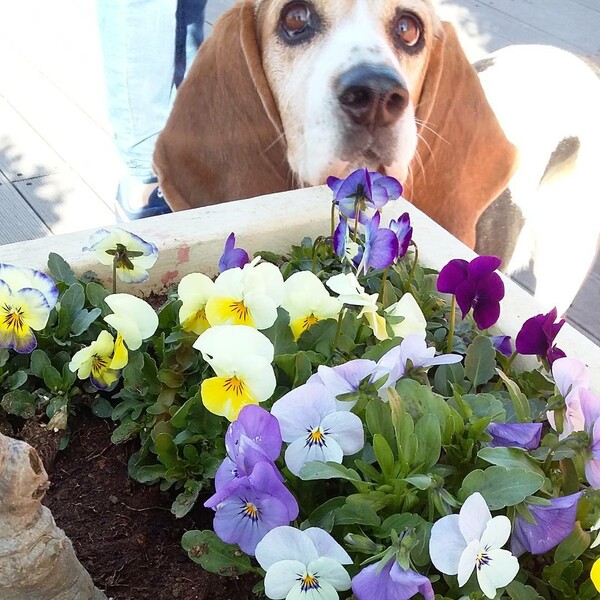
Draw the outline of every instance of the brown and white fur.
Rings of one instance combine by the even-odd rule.
[[[538,46],[509,47],[471,67],[451,25],[438,19],[431,0],[313,0],[304,3],[285,0],[245,0],[224,15],[202,48],[177,96],[171,116],[156,146],[155,166],[166,200],[176,210],[322,183],[328,175],[344,176],[359,166],[382,171],[403,181],[405,197],[468,245],[483,253],[496,253],[504,259],[504,269],[511,274],[533,261],[537,296],[548,308],[556,304],[561,312],[568,307],[594,259],[600,226],[597,204],[600,197],[594,175],[600,164],[600,83],[592,70],[571,54],[553,48]],[[312,20],[310,34],[292,42],[282,29],[282,19],[290,5],[307,6]],[[398,37],[398,22],[407,14],[420,28],[419,44],[409,48]],[[377,89],[367,105],[348,101],[347,90],[370,88]]]

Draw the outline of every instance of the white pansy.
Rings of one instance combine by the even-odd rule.
[[[391,325],[393,331],[395,336],[405,338],[410,335],[419,335],[425,338],[427,322],[420,307],[411,293],[407,291],[399,301],[385,309],[385,314],[395,317],[404,317],[400,323]]]
[[[144,340],[149,339],[155,333],[158,326],[158,317],[154,309],[145,301],[129,294],[114,294],[106,296],[105,301],[113,312],[103,319],[120,334],[129,350],[138,350]]]

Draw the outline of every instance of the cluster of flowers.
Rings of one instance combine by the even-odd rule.
[[[201,399],[208,410],[231,421],[225,437],[226,456],[215,477],[215,494],[204,504],[215,511],[214,530],[220,538],[254,557],[265,571],[265,594],[272,599],[308,597],[335,600],[339,592],[351,589],[357,599],[407,599],[419,593],[428,600],[434,600],[433,584],[402,552],[402,540],[367,562],[352,579],[344,567],[354,561],[330,534],[314,526],[303,531],[291,526],[300,513],[299,505],[277,465],[285,442],[284,463],[292,476],[299,477],[310,462],[342,464],[345,457],[357,454],[365,445],[365,424],[353,411],[359,387],[384,402],[392,401],[398,381],[414,373],[423,374],[430,366],[458,364],[463,356],[451,353],[455,304],[483,330],[497,323],[505,287],[496,271],[501,261],[490,256],[450,261],[438,275],[437,290],[452,295],[449,353],[440,355],[426,343],[426,319],[415,297],[409,291],[394,305],[383,308],[378,294],[368,294],[357,278],[371,269],[388,270],[406,255],[413,235],[408,213],[382,228],[380,208],[398,198],[403,188],[395,180],[360,169],[344,180],[328,179],[341,219],[333,235],[334,249],[346,267],[343,273],[329,277],[325,283],[309,271],[294,273],[285,282],[278,268],[237,248],[234,235],[230,235],[219,263],[220,274],[214,281],[199,272],[185,276],[178,286],[180,329],[198,337],[193,345],[215,373],[201,383]],[[517,557],[526,552],[539,555],[555,547],[573,531],[581,491],[557,498],[529,497],[522,512],[516,511],[512,521],[504,514],[493,517],[483,496],[478,491],[466,497],[458,514],[445,515],[433,524],[428,548],[432,565],[441,573],[457,577],[462,588],[475,571],[479,587],[489,599],[514,579],[520,569]],[[495,347],[512,361],[517,354],[539,355],[551,369],[560,396],[547,411],[548,424],[558,433],[558,445],[576,447],[585,461],[585,473],[590,486],[600,489],[600,398],[590,390],[586,367],[557,348],[554,341],[563,323],[554,311],[527,319],[514,343],[504,335],[492,339]],[[378,341],[394,337],[403,339],[378,360],[356,359],[334,367],[321,365],[308,381],[279,398],[268,411],[257,405],[272,398],[277,384],[273,367],[274,345],[262,332],[276,323],[279,307],[287,311],[294,340],[321,320],[341,319],[347,307],[357,307]],[[102,317],[107,326],[91,344],[74,353],[69,368],[101,390],[115,385],[130,356],[156,333],[159,318],[149,303],[130,295],[113,293],[104,299],[112,313]],[[42,332],[60,295],[52,279],[37,271],[0,264],[0,347],[27,354],[36,347],[35,331]],[[157,247],[123,230],[99,231],[87,247],[124,282],[141,282],[157,259]],[[490,447],[522,448],[532,452],[540,445],[543,423],[489,423]],[[600,590],[600,565],[597,561],[591,576]],[[510,537],[510,550],[503,549]]]

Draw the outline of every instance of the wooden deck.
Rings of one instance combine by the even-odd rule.
[[[20,0],[3,3],[0,24],[0,200],[0,263],[2,259],[2,244],[44,237],[114,223],[112,204],[122,169],[113,146],[106,111],[94,0]],[[437,0],[441,16],[456,23],[464,47],[472,60],[503,46],[516,43],[544,43],[558,46],[584,56],[600,67],[600,0]],[[600,344],[600,317],[597,308],[600,298],[600,257],[569,313],[569,320]],[[208,0],[206,32],[209,36],[214,20],[235,0]]]

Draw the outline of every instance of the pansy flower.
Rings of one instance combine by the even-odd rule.
[[[542,423],[498,423],[492,422],[487,427],[486,432],[493,437],[489,444],[490,447],[516,447],[531,450],[537,449],[540,443],[542,428]]]
[[[456,297],[456,301],[461,310],[463,319],[469,311],[473,308],[473,318],[478,328],[483,329],[489,328],[497,322],[500,314],[500,302],[503,298],[505,293],[504,284],[496,269],[501,265],[501,260],[494,256],[479,256],[469,262],[462,259],[454,259],[442,268],[438,277],[437,288],[440,292],[452,294]]]
[[[400,216],[398,220],[391,220],[388,227],[394,232],[398,240],[398,258],[402,258],[406,255],[409,246],[412,240],[413,229],[411,225],[409,213],[405,212]]]
[[[358,317],[365,317],[376,338],[381,341],[389,338],[386,321],[384,317],[378,313],[378,308],[377,304],[378,294],[367,294],[353,273],[339,274],[331,277],[326,281],[326,285],[333,291],[338,294],[338,300],[344,304],[362,307]]]
[[[140,283],[146,281],[149,276],[147,270],[156,263],[158,256],[158,250],[155,244],[144,241],[141,237],[120,228],[114,228],[110,230],[102,229],[95,232],[92,236],[87,247],[82,250],[93,252],[100,263],[107,266],[116,266],[117,277],[122,281],[128,283]]]
[[[396,179],[374,172],[370,172],[364,167],[353,172],[344,179],[339,179],[333,176],[328,177],[326,182],[334,194],[334,200],[342,214],[349,218],[355,218],[356,210],[363,211],[367,208],[372,208],[379,210],[390,201],[397,200],[402,192],[402,186]]]
[[[104,321],[113,327],[117,332],[113,359],[111,367],[115,369],[122,369],[128,362],[128,350],[134,351],[140,348],[142,341],[150,338],[156,331],[159,321],[155,310],[145,301],[129,294],[110,294],[104,300],[114,313],[104,316]]]
[[[213,523],[213,529],[220,539],[231,544],[238,544],[245,553],[253,555],[258,543],[270,530],[283,525],[287,525],[297,517],[299,512],[297,501],[277,476],[271,464],[267,462],[258,462],[250,475],[235,480],[232,485],[228,486],[226,494],[218,492],[205,502],[205,507],[214,508],[216,512]]]
[[[244,325],[261,329],[267,329],[274,323],[277,317],[277,309],[281,304],[283,297],[283,278],[278,268],[270,263],[259,263],[260,256],[242,268],[236,267],[224,271],[217,277],[212,294],[206,303],[205,310],[206,317],[211,326],[220,325]]]
[[[581,409],[584,419],[585,429],[589,438],[589,446],[586,452],[585,472],[588,483],[595,489],[600,489],[600,397],[596,396],[591,390],[583,389],[579,389],[580,397]]]
[[[498,589],[506,586],[514,579],[519,570],[518,560],[509,551],[502,549],[508,540],[511,530],[511,521],[504,515],[492,517],[484,498],[478,491],[466,499],[458,515],[448,515],[435,522],[431,531],[429,550],[431,560],[434,566],[441,572],[448,575],[458,575],[458,583],[461,587],[465,585],[475,569],[481,591],[490,599],[494,599]]]
[[[256,558],[259,564],[266,572],[264,583],[266,596],[273,600],[286,599],[291,600],[304,598],[308,600],[336,600],[340,597],[337,592],[351,589],[351,579],[343,565],[352,564],[352,560],[345,550],[338,544],[332,536],[320,528],[310,527],[302,531],[288,526],[283,526],[271,530],[256,546]]]
[[[113,358],[115,350],[114,337],[106,330],[100,332],[99,337],[88,346],[79,350],[72,358],[69,364],[69,369],[73,372],[77,372],[78,378],[83,380],[89,377],[92,384],[98,389],[107,389],[120,377],[120,369],[113,367]],[[119,357],[116,362],[120,362]]]
[[[511,551],[516,556],[521,556],[525,551],[535,554],[543,554],[554,548],[571,534],[575,525],[578,502],[581,496],[580,492],[566,496],[550,499],[547,505],[526,504],[535,522],[531,523],[517,513],[513,525],[513,531],[511,539]]]
[[[201,385],[201,397],[206,408],[212,413],[224,416],[231,421],[235,420],[243,407],[249,404],[257,404],[266,400],[273,394],[276,384],[273,368],[271,364],[274,354],[274,347],[270,340],[254,328],[242,325],[225,325],[212,327],[203,333],[194,344],[195,348],[201,351],[203,358],[215,370],[216,377],[204,379]]]
[[[178,294],[182,304],[179,310],[179,321],[183,330],[189,332],[199,335],[211,326],[207,319],[205,310],[207,301],[214,292],[214,283],[210,278],[203,274],[199,273],[193,273],[187,275],[182,278],[178,286]]]
[[[338,224],[334,232],[333,239],[333,247],[335,252],[341,260],[345,260],[351,263],[355,266],[359,265],[363,253],[363,249],[356,241],[352,239],[351,233],[351,229],[346,220],[342,219]]]
[[[325,386],[314,383],[307,383],[286,394],[273,405],[270,413],[276,417],[279,423],[283,440],[289,444],[285,454],[286,465],[293,474],[298,475],[303,465],[312,461],[341,463],[344,455],[351,455],[361,450],[364,444],[364,436],[363,423],[357,415],[348,411],[337,410],[336,401]]]
[[[421,309],[411,292],[407,292],[395,303],[385,309],[385,314],[394,317],[404,317],[400,323],[390,325],[393,331],[395,336],[405,338],[411,335],[419,335],[425,339],[427,322]]]
[[[365,274],[369,268],[380,269],[385,269],[394,263],[398,255],[398,240],[395,234],[391,229],[380,227],[381,214],[377,211],[374,216],[366,222],[364,233],[364,243],[362,257],[357,270],[359,274],[362,270]]]
[[[241,268],[250,262],[248,254],[244,249],[235,247],[236,242],[234,233],[232,232],[228,237],[225,244],[223,253],[220,258],[218,263],[219,271],[222,272],[232,268]]]
[[[56,304],[58,297],[58,291],[52,279],[43,273],[34,269],[22,268],[6,264],[0,264],[0,348],[12,349],[19,353],[30,353],[37,347],[37,341],[34,332],[43,330],[47,323],[51,310]]]
[[[502,354],[507,357],[510,357],[512,353],[511,336],[503,335],[496,335],[489,338],[495,350],[499,351]]]
[[[303,332],[308,330],[311,326],[322,320],[337,318],[342,307],[342,302],[330,295],[318,277],[310,271],[303,271],[292,274],[284,283],[284,294],[281,306],[290,314],[290,326],[295,340],[297,340]]]
[[[518,334],[515,341],[516,349],[520,354],[527,355],[536,355],[547,358],[550,364],[560,358],[565,357],[565,353],[554,344],[555,339],[562,327],[566,323],[564,319],[557,321],[557,309],[555,308],[546,314],[539,314],[526,320]]]
[[[362,569],[352,580],[352,591],[357,600],[408,600],[420,593],[425,600],[434,600],[434,593],[432,585],[428,578],[410,569],[403,569],[393,558],[383,565],[379,563],[372,564]]]

